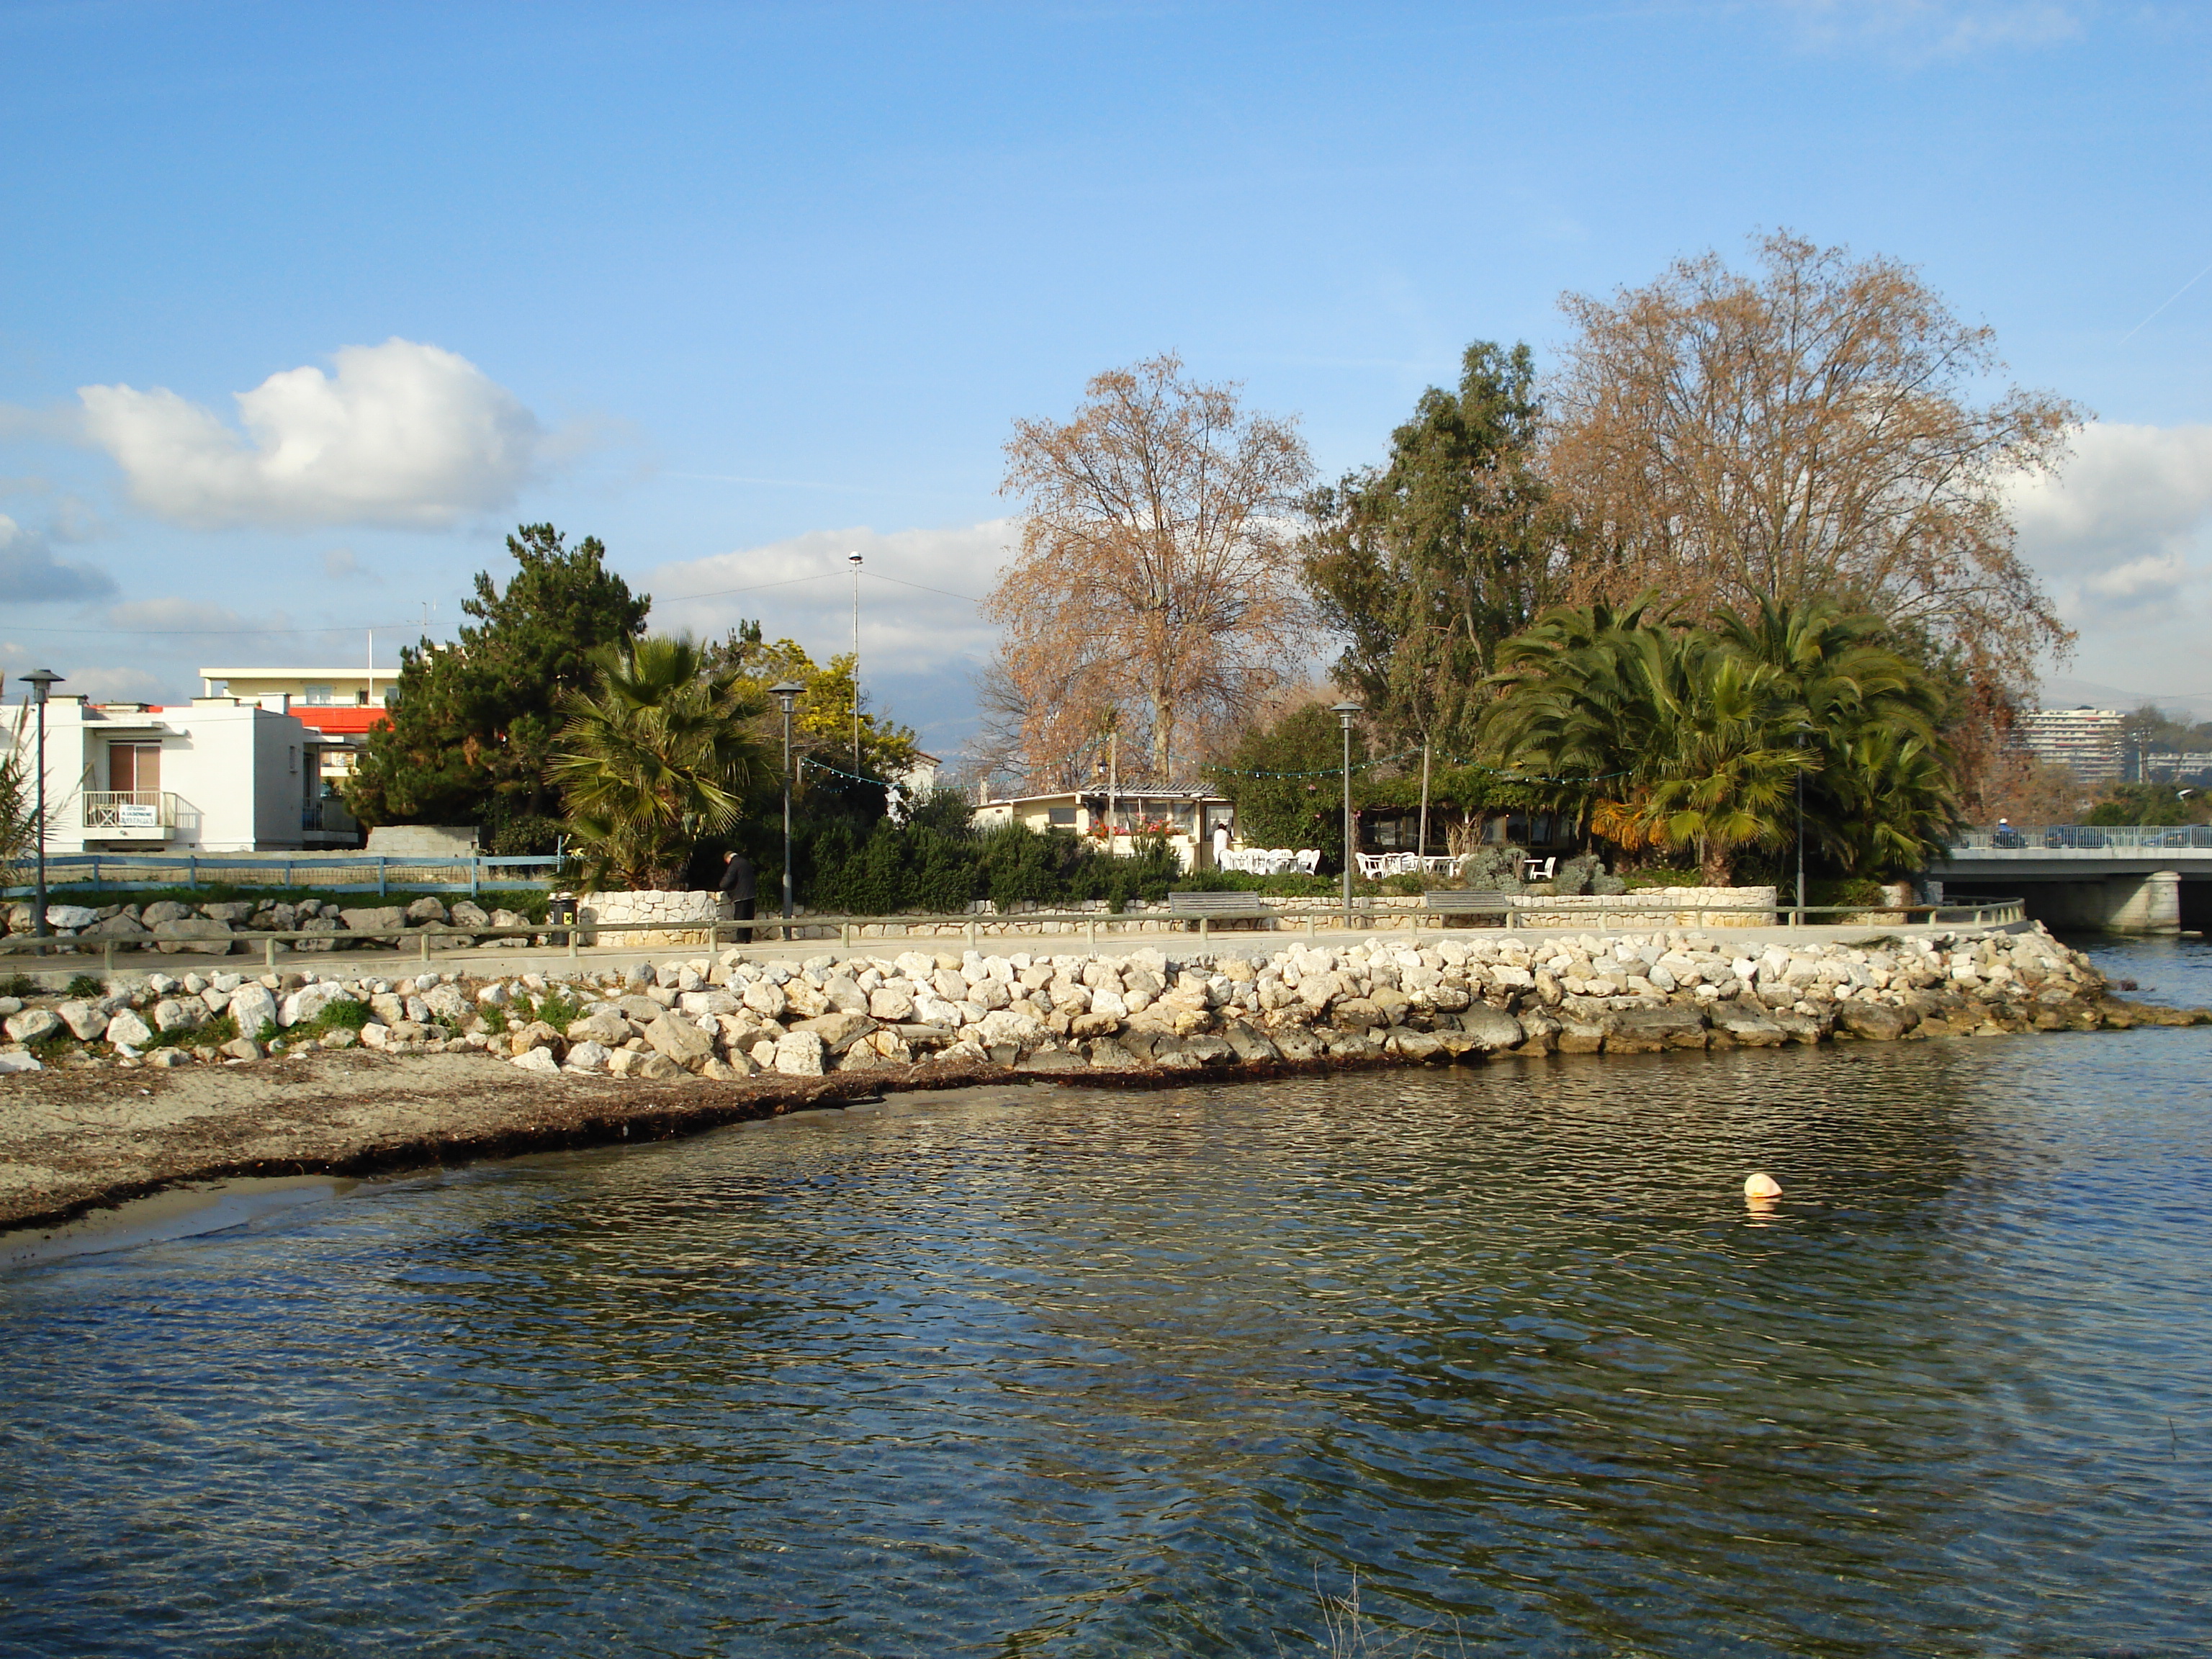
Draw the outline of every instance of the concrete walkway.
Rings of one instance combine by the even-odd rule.
[[[1449,938],[1460,941],[1641,937],[1674,929],[1567,927],[1543,928],[1370,928],[1352,930],[1257,929],[1224,925],[1202,940],[1195,927],[1101,931],[1095,951],[1083,934],[981,934],[974,947],[986,956],[1121,955],[1152,948],[1173,957],[1209,954],[1271,954],[1300,945],[1337,951],[1373,938],[1418,946]],[[486,947],[433,952],[428,961],[435,970],[483,978],[535,972],[549,975],[618,969],[640,962],[679,962],[705,955],[701,946],[560,948]],[[2031,932],[2032,921],[1976,927],[1966,923],[1682,928],[1758,950],[1771,943],[1806,945],[1964,933]],[[848,951],[833,939],[769,941],[738,947],[750,960],[797,963],[817,957],[894,957],[911,950],[958,956],[969,946],[957,936],[915,935],[860,939]],[[359,948],[337,952],[277,953],[278,971],[331,973],[397,979],[410,976],[423,965],[416,942],[411,939],[402,950]],[[220,957],[195,952],[117,954],[118,975],[260,973],[264,957],[257,948]],[[95,952],[41,958],[14,954],[0,957],[0,978],[20,971],[56,986],[78,973],[102,974],[102,957]]]

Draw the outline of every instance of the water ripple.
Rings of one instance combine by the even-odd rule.
[[[1318,1651],[1318,1595],[1351,1586],[1396,1652],[2044,1655],[2193,1650],[2207,1638],[2201,1564],[2212,1554],[2212,1293],[2203,1268],[2212,1192],[2202,1033],[2155,1032],[1500,1066],[1167,1092],[999,1090],[384,1186],[219,1236],[50,1264],[0,1280],[10,1401],[0,1432],[0,1648],[9,1652],[1209,1655]],[[2116,946],[2112,969],[2212,1000],[2212,957],[2194,946]],[[1759,1218],[1735,1194],[1751,1168],[1780,1175],[1785,1200]]]

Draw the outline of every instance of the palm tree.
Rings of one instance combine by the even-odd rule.
[[[1674,635],[1676,700],[1668,708],[1663,738],[1650,752],[1641,817],[1657,845],[1695,847],[1705,885],[1729,886],[1735,857],[1746,847],[1772,848],[1786,838],[1796,777],[1813,763],[1798,736],[1806,729],[1806,713],[1781,675],[1769,665],[1741,656],[1713,634],[1701,630]]]
[[[1806,779],[1808,828],[1824,854],[1849,874],[1883,874],[1922,865],[1955,822],[1954,758],[1942,732],[1948,701],[1940,678],[1899,648],[1881,619],[1822,599],[1799,605],[1769,602],[1750,615],[1723,611],[1711,626],[1696,625],[1649,592],[1616,610],[1602,605],[1556,609],[1501,648],[1494,702],[1482,724],[1484,743],[1514,767],[1550,774],[1559,799],[1586,808],[1593,830],[1626,848],[1695,847],[1704,880],[1725,885],[1743,848],[1774,848],[1788,840],[1798,777]]]
[[[774,772],[767,751],[748,728],[763,702],[734,670],[715,670],[689,637],[654,636],[621,641],[594,653],[597,682],[588,691],[564,693],[557,706],[567,717],[550,771],[562,792],[572,830],[597,879],[635,889],[673,886],[697,840],[728,829],[742,816],[745,793]]]
[[[1880,877],[1923,867],[1958,825],[1957,757],[1945,732],[1951,702],[1942,678],[1899,647],[1890,626],[1873,613],[1850,611],[1832,599],[1799,603],[1766,601],[1754,616],[1723,611],[1716,624],[1734,651],[1773,667],[1806,711],[1808,741],[1815,752],[1807,776],[1807,824],[1815,847],[1846,874]]]

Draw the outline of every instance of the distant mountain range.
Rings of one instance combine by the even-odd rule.
[[[2040,708],[2069,708],[2082,705],[2131,712],[2148,702],[2171,714],[2187,714],[2192,720],[2212,720],[2212,690],[2187,695],[2130,690],[2101,683],[2056,676],[2041,683]]]

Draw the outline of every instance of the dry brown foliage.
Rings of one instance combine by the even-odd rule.
[[[2011,387],[1980,401],[1976,383],[2002,369],[1990,329],[1962,325],[1910,267],[1775,233],[1759,240],[1756,277],[1729,270],[1714,253],[1678,262],[1652,284],[1603,299],[1569,294],[1561,303],[1580,331],[1551,390],[1547,472],[1577,520],[1583,544],[1570,580],[1578,599],[1621,599],[1647,586],[1680,596],[1692,611],[1834,594],[1923,634],[1979,684],[2025,687],[2039,653],[2062,653],[2072,639],[2033,573],[2017,556],[2002,489],[2013,477],[2054,469],[2084,411],[2059,398]]]
[[[2078,781],[2068,768],[2043,762],[2023,751],[2007,749],[1993,757],[1977,781],[1978,796],[1966,809],[1971,822],[1987,825],[2003,817],[2017,826],[2076,823],[2093,803],[2098,791]]]
[[[1017,421],[1001,491],[1023,503],[1022,541],[985,607],[1006,632],[998,660],[981,688],[987,718],[1003,750],[1040,786],[1088,778],[1089,752],[1109,726],[1118,726],[1123,776],[1160,784],[1170,781],[1170,757],[1184,769],[1304,671],[1307,647],[1290,514],[1311,467],[1293,422],[1242,410],[1236,385],[1188,381],[1172,353],[1094,377],[1071,421]]]

